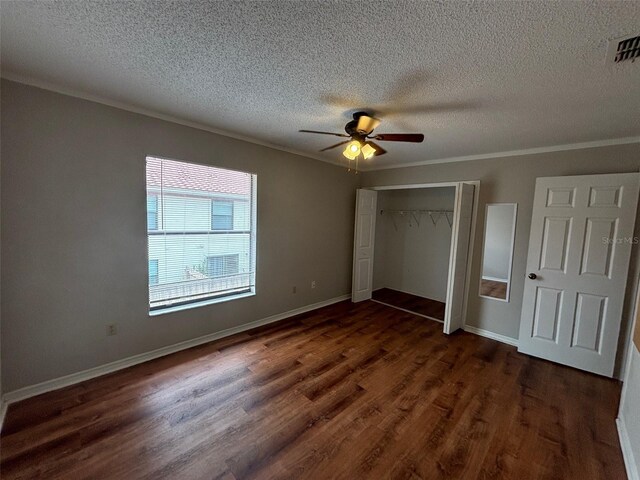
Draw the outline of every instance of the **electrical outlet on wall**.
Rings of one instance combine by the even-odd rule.
[[[115,324],[109,324],[111,325],[107,325],[107,336],[113,336],[117,334],[117,325]]]
[[[314,279],[311,283],[311,288],[314,289],[316,288],[316,282]]]

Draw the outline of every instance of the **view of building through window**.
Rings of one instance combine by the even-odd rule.
[[[255,283],[255,175],[219,168],[151,157],[147,157],[147,214],[150,310],[158,309],[253,291]]]

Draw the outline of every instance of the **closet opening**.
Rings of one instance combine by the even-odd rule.
[[[388,305],[415,313],[440,322],[444,322],[446,305],[447,285],[455,200],[455,187],[430,188],[378,191],[374,258],[372,299]]]
[[[357,190],[352,300],[356,302],[369,299],[443,323],[444,333],[450,333],[464,326],[471,246],[478,182],[453,182],[437,184],[375,187]]]

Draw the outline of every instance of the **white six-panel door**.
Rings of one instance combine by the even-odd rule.
[[[376,220],[377,192],[373,190],[357,189],[354,241],[354,254],[352,282],[352,301],[357,302],[370,299],[372,295],[375,228]]]
[[[614,367],[631,249],[632,246],[640,173],[537,178],[531,229],[519,340],[519,351],[603,375],[612,376]]]

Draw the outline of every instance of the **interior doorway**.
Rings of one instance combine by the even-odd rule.
[[[549,177],[537,178],[531,224],[527,265],[527,277],[524,290],[518,351],[598,374],[611,377],[614,373],[634,231],[640,184],[640,173]]]

